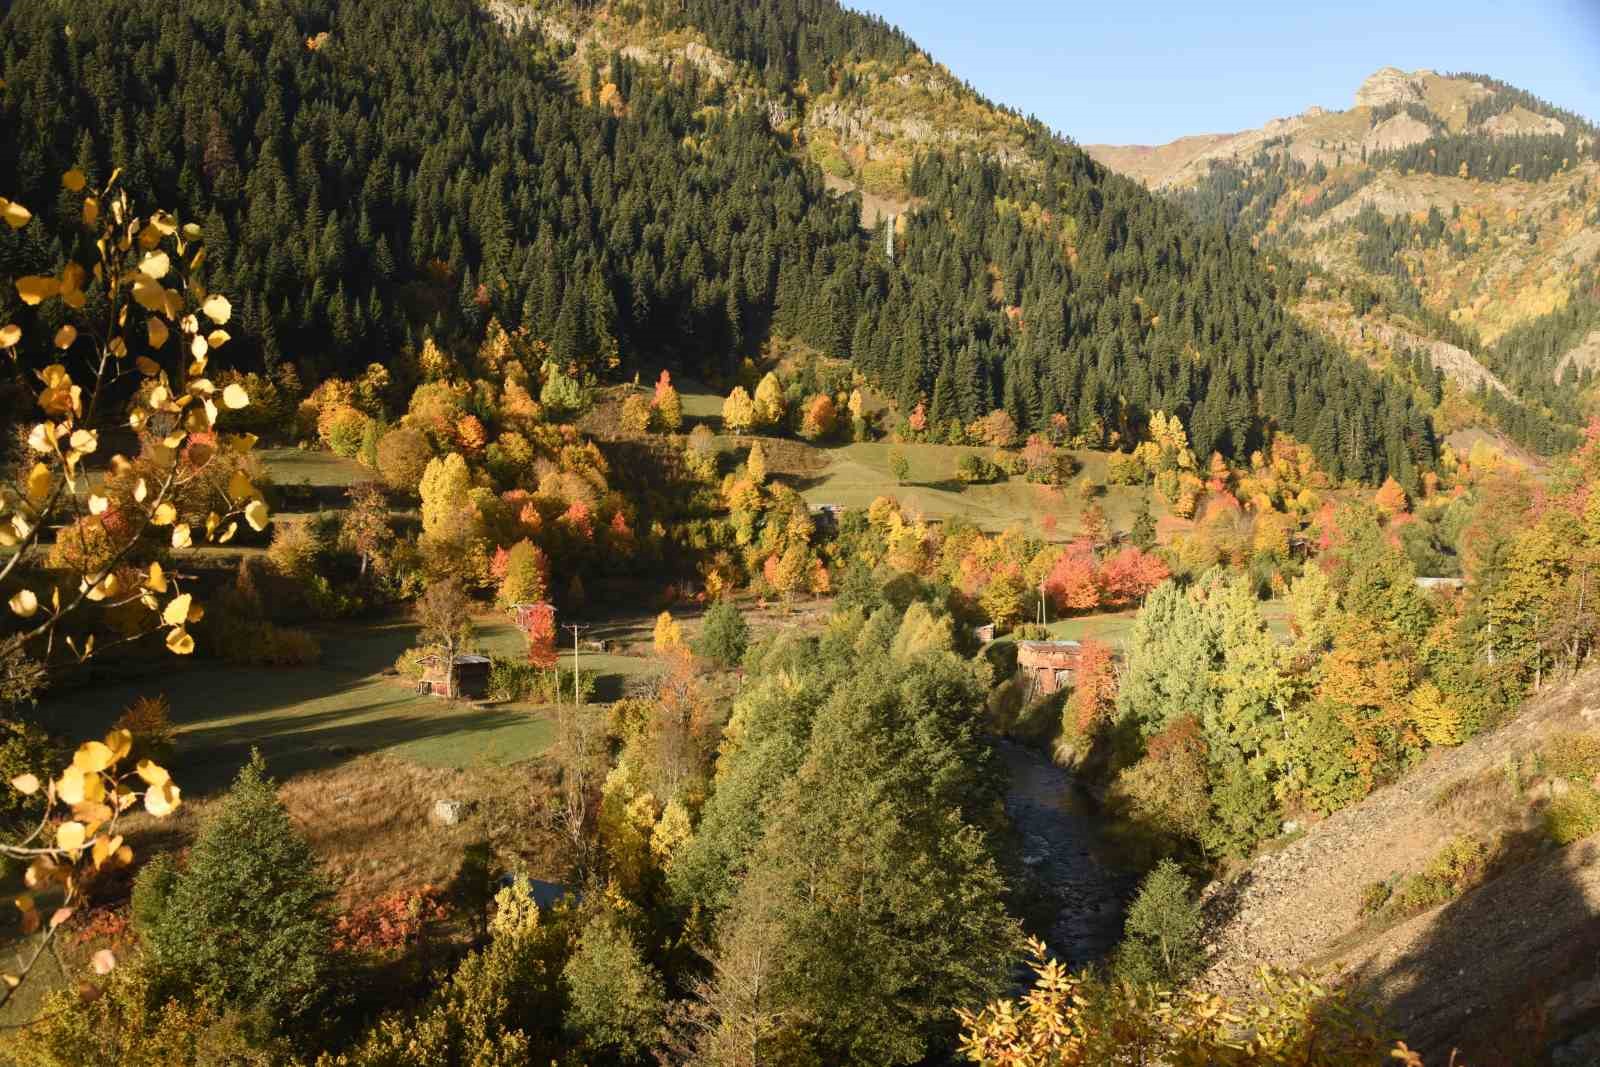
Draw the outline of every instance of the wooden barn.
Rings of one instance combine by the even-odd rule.
[[[488,657],[474,654],[462,654],[454,657],[453,670],[446,668],[444,655],[430,656],[425,662],[423,675],[418,684],[418,693],[447,699],[482,700],[488,697],[491,663]]]
[[[1017,663],[1019,673],[1024,679],[1027,692],[1030,698],[1049,695],[1069,687],[1081,654],[1081,644],[1076,641],[1023,641],[1018,644]]]

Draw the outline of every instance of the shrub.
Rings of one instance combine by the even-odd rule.
[[[568,992],[569,1006],[564,1023],[593,1053],[611,1053],[626,1061],[640,1058],[658,1042],[666,1008],[665,990],[659,973],[645,961],[635,941],[616,915],[602,914],[591,919],[580,934],[577,949],[562,971],[562,982]]]
[[[141,697],[133,701],[115,723],[115,728],[128,730],[134,738],[134,748],[129,758],[134,761],[144,758],[165,766],[170,760],[176,743],[176,731],[171,721],[169,701],[163,696]]]
[[[1552,799],[1544,814],[1546,831],[1552,841],[1563,847],[1600,830],[1600,793],[1587,783],[1573,786],[1568,792]]]
[[[1545,768],[1552,775],[1584,782],[1590,781],[1600,774],[1600,736],[1590,734],[1569,732],[1555,735],[1548,739],[1544,745],[1541,754]]]
[[[1402,914],[1419,912],[1449,901],[1482,881],[1487,869],[1490,850],[1484,842],[1470,835],[1461,835],[1446,843],[1421,873],[1405,878],[1395,893],[1393,907]]]
[[[225,797],[207,814],[184,870],[177,875],[164,908],[158,908],[145,943],[157,987],[167,994],[260,1011],[282,1024],[309,1016],[326,996],[331,929],[324,905],[329,892],[310,846],[293,825],[259,754],[254,752]]]
[[[968,484],[978,484],[994,482],[1000,480],[1004,473],[999,465],[978,454],[969,453],[959,458],[956,469],[956,477],[962,482]]]
[[[370,421],[369,417],[354,407],[345,406],[340,408],[326,420],[325,442],[335,454],[348,458],[354,458],[360,451],[362,442]]]
[[[415,493],[428,463],[433,457],[433,450],[426,435],[415,428],[401,427],[384,435],[377,444],[377,469],[385,484],[396,491]]]
[[[1172,988],[1179,986],[1196,970],[1201,958],[1201,912],[1189,879],[1174,860],[1164,859],[1145,877],[1127,914],[1124,939],[1115,956],[1114,966],[1119,976],[1134,982]]]
[[[0,782],[6,783],[26,773],[33,773],[42,781],[51,780],[61,757],[57,745],[43,729],[28,723],[0,718]],[[0,790],[0,827],[32,818],[36,819],[44,804],[43,792],[28,797],[8,785]]]
[[[266,555],[278,573],[286,577],[305,579],[317,573],[319,560],[323,553],[325,545],[315,522],[311,520],[287,521],[281,519],[273,523],[273,538]]]
[[[1369,917],[1377,915],[1389,901],[1393,894],[1393,888],[1388,881],[1376,881],[1364,886],[1360,896],[1360,914]]]
[[[507,554],[506,569],[497,593],[497,604],[504,609],[519,604],[537,603],[546,600],[548,595],[549,565],[546,555],[539,547],[525,539],[512,546]]]
[[[643,435],[649,431],[652,413],[650,404],[642,394],[630,392],[624,399],[621,405],[620,420],[622,429],[625,433],[633,435]]]
[[[749,627],[741,612],[728,600],[719,600],[706,614],[701,630],[693,642],[693,651],[697,655],[726,667],[732,667],[741,661],[749,642]]]

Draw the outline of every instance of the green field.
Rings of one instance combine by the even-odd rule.
[[[374,479],[374,473],[355,461],[324,451],[314,451],[291,448],[260,449],[260,456],[276,484],[283,485],[308,485],[314,487],[342,487]]]
[[[233,667],[198,662],[159,681],[137,680],[60,691],[46,700],[39,710],[47,725],[65,737],[94,737],[106,731],[125,707],[139,696],[166,695],[179,731],[173,774],[191,791],[202,795],[227,785],[253,747],[259,747],[279,779],[330,766],[362,753],[387,752],[429,767],[462,768],[485,763],[505,765],[539,756],[553,737],[547,708],[526,704],[503,704],[476,708],[416,695],[400,679],[381,675],[416,638],[410,623],[394,623],[317,628],[324,655],[317,666],[300,669]],[[647,675],[657,668],[650,658],[584,653],[581,667],[598,672],[596,701],[617,699],[628,679]],[[521,633],[500,618],[479,620],[479,644],[490,654],[520,655],[525,647]],[[570,672],[571,650],[561,660]]]

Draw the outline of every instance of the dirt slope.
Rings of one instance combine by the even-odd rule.
[[[1213,927],[1208,986],[1242,990],[1260,965],[1307,968],[1355,981],[1388,1005],[1393,1023],[1434,1062],[1446,1062],[1449,1046],[1460,1046],[1474,1066],[1508,1061],[1504,1043],[1529,1044],[1566,1039],[1600,1021],[1600,835],[1557,849],[1542,834],[1542,805],[1563,783],[1540,782],[1520,791],[1505,783],[1507,766],[1554,734],[1571,731],[1600,734],[1600,667],[1532,700],[1518,719],[1499,731],[1438,755],[1401,782],[1314,826],[1287,847],[1259,858],[1241,873],[1206,890]],[[1453,837],[1499,826],[1524,860],[1456,900],[1385,928],[1363,919],[1362,890],[1372,883],[1415,874]],[[1440,802],[1446,787],[1455,787],[1466,802]]]

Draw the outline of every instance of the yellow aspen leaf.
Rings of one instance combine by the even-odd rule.
[[[151,815],[159,818],[171,814],[181,804],[181,791],[177,785],[169,780],[157,785],[153,785],[145,792],[145,808]]]
[[[176,549],[183,549],[191,547],[192,541],[190,526],[186,523],[179,523],[174,528],[171,540],[172,547]]]
[[[121,835],[110,837],[102,834],[94,842],[92,849],[92,857],[96,868],[103,866],[107,860],[112,859],[122,846],[123,840]]]
[[[157,562],[151,562],[148,576],[144,587],[154,592],[167,592],[168,586],[162,566]]]
[[[61,285],[56,278],[34,275],[28,275],[17,279],[16,286],[19,296],[26,305],[35,306],[43,301],[59,294]]]
[[[168,340],[170,333],[169,329],[164,320],[156,316],[152,316],[148,319],[147,328],[148,343],[152,349],[161,349]],[[150,362],[141,356],[141,369],[143,369],[143,362]]]
[[[85,198],[82,209],[82,221],[84,226],[91,227],[98,221],[100,206],[98,197],[90,196]]]
[[[145,356],[141,356],[136,359],[135,363],[140,372],[149,377],[154,377],[160,373],[160,366],[153,360]]]
[[[170,213],[163,210],[157,210],[150,218],[150,226],[161,236],[169,236],[177,231],[177,223]]]
[[[242,433],[230,438],[230,449],[237,454],[244,454],[249,452],[259,440],[258,436],[250,433]]]
[[[34,773],[25,773],[12,779],[10,784],[21,794],[30,796],[38,792],[41,786],[40,780]]]
[[[157,250],[149,253],[142,258],[140,265],[139,272],[150,278],[158,280],[165,277],[170,269],[170,259],[165,252]]]
[[[258,532],[264,530],[268,524],[269,514],[267,506],[263,501],[257,499],[252,501],[244,510],[244,517],[251,527]]]
[[[35,425],[30,433],[28,440],[29,445],[36,451],[42,453],[48,453],[54,450],[54,445],[57,438],[55,427],[49,423],[40,423]]]
[[[206,338],[210,348],[214,349],[221,347],[231,339],[231,335],[226,331],[221,329],[217,329],[210,332]]]
[[[86,184],[86,176],[80,168],[72,168],[64,173],[61,180],[64,188],[73,193],[81,192]]]
[[[36,463],[29,473],[26,488],[26,493],[29,501],[37,507],[42,506],[49,498],[51,486],[51,474],[49,468],[42,463]]]
[[[124,728],[119,728],[109,732],[105,740],[105,744],[112,756],[113,763],[119,762],[131,752],[133,741],[132,732]]]
[[[230,478],[228,488],[228,497],[235,502],[255,497],[255,488],[242,470],[236,470]]]
[[[195,646],[193,638],[183,627],[175,627],[167,634],[166,645],[171,652],[176,655],[188,655],[192,653]]]
[[[219,544],[225,544],[231,541],[237,532],[238,526],[237,522],[229,522],[217,539]]]
[[[76,909],[67,907],[57,908],[52,915],[49,924],[51,929],[55,929],[69,920],[74,913]]]
[[[163,767],[145,758],[139,761],[135,768],[136,773],[147,785],[158,786],[170,780],[170,775]]]
[[[77,339],[78,333],[75,327],[70,324],[65,324],[55,333],[54,344],[58,349],[64,350],[70,347]]]
[[[165,289],[155,280],[141,273],[135,276],[132,287],[132,295],[136,303],[145,310],[154,313],[164,313],[166,309]]]
[[[142,503],[146,498],[148,494],[148,488],[145,480],[141,478],[136,484],[133,495],[136,502]]]
[[[37,597],[30,589],[21,589],[9,599],[10,610],[19,617],[29,618],[38,612],[39,605]]]
[[[98,446],[98,439],[95,431],[84,429],[78,429],[72,435],[69,441],[71,448],[85,455],[94,453]]]
[[[82,847],[85,841],[85,826],[77,821],[69,821],[61,824],[57,827],[56,838],[57,847],[64,850],[74,851]]]
[[[6,986],[12,989],[18,988],[21,983],[21,978],[10,973],[0,974],[0,981],[3,981]]]
[[[205,358],[209,350],[209,346],[204,336],[196,334],[192,339],[190,347],[191,355],[197,359]]]
[[[92,956],[92,967],[97,975],[104,976],[110,973],[116,966],[117,962],[114,953],[109,949],[101,949]]]
[[[109,509],[109,500],[104,496],[93,494],[88,499],[88,505],[91,515],[98,516],[103,514]]]
[[[247,392],[239,383],[232,383],[223,390],[223,405],[230,410],[239,410],[249,405],[249,397]]]
[[[5,201],[3,208],[0,208],[0,214],[11,228],[15,230],[26,226],[32,217],[31,212],[22,204],[12,201]]]
[[[13,323],[0,328],[0,348],[12,348],[21,340],[23,333],[20,327]]]
[[[126,866],[131,865],[134,854],[131,846],[124,844],[115,851],[114,856],[119,865]],[[133,796],[130,793],[130,801]]]
[[[231,305],[227,298],[221,294],[212,294],[202,303],[201,310],[218,326],[226,325],[231,316]]]
[[[187,620],[193,595],[185,593],[175,597],[169,602],[163,612],[163,620],[167,625],[176,627],[180,626]]]
[[[150,520],[153,524],[159,526],[171,525],[176,520],[177,512],[175,506],[169,502],[162,502],[155,509]]]
[[[105,770],[113,762],[111,749],[101,741],[88,741],[80,745],[73,758],[73,766],[81,770],[86,774],[93,774]]]

